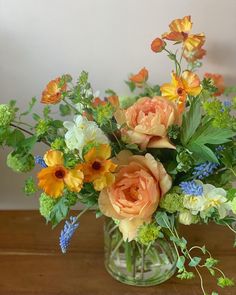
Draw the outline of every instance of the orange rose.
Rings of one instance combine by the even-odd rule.
[[[110,187],[103,190],[100,194],[98,202],[101,211],[105,216],[120,220],[119,227],[124,239],[130,241],[136,238],[138,228],[144,223],[148,223],[151,221],[152,215],[157,209],[160,199],[171,187],[172,183],[171,177],[169,176],[161,163],[156,161],[151,154],[146,154],[145,156],[135,155],[128,151],[124,150],[117,155],[117,160],[119,167],[114,183]]]
[[[123,128],[121,131],[123,136],[123,140],[128,142],[132,144],[138,144],[141,149],[152,148],[175,148],[169,141],[167,137],[167,131],[168,127],[174,124],[180,125],[181,117],[178,111],[175,103],[163,97],[152,97],[154,98],[142,97],[134,104],[126,110],[123,111],[123,117],[121,113],[116,118],[119,124],[126,123],[127,127]]]
[[[137,74],[133,75],[129,78],[129,80],[135,83],[137,87],[142,87],[145,81],[146,82],[148,78],[148,71],[145,67],[141,69]]]
[[[62,92],[65,91],[67,86],[66,83],[62,83],[62,79],[59,77],[49,82],[46,87],[42,94],[41,103],[50,104],[55,104],[59,102],[61,100],[62,96]]]
[[[151,44],[151,48],[153,52],[154,51],[156,53],[161,52],[164,48],[166,44],[161,38],[157,38],[153,40]]]
[[[210,78],[213,82],[214,86],[217,88],[217,92],[214,93],[214,96],[219,96],[224,93],[225,87],[224,79],[222,75],[219,74],[205,73],[204,77],[206,78]]]

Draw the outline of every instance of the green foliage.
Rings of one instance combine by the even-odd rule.
[[[6,145],[10,146],[11,147],[16,148],[19,144],[19,143],[25,139],[25,137],[22,131],[18,130],[19,129],[15,129],[8,132],[6,140]]]
[[[136,86],[134,82],[132,81],[125,81],[126,84],[129,88],[130,92],[134,92],[134,91],[136,88]]]
[[[174,215],[166,215],[168,214],[164,211],[159,211],[161,210],[157,211],[156,216],[155,214],[155,219],[158,225],[160,225],[162,228],[173,229],[174,225]]]
[[[59,108],[61,116],[67,116],[71,114],[71,108],[66,104],[60,104]]]
[[[55,199],[49,196],[44,193],[43,192],[40,196],[39,201],[39,210],[41,215],[45,218],[47,222],[50,221],[51,218],[50,218],[52,211],[54,207],[58,201],[60,199]]]
[[[216,88],[212,79],[210,78],[204,78],[201,83],[202,87],[202,90],[200,94],[200,98],[201,100],[205,100],[211,97],[217,92],[217,88]]]
[[[50,122],[49,120],[41,119],[40,119],[37,124],[36,123],[35,130],[36,134],[38,137],[43,136],[49,131],[50,126]]]
[[[66,148],[65,140],[63,138],[59,137],[57,137],[51,144],[51,149],[55,150],[59,150],[64,151],[65,146]]]
[[[165,210],[169,213],[173,213],[182,211],[184,209],[183,202],[184,195],[182,194],[180,194],[169,192],[161,198],[160,204],[160,208],[164,209]]]
[[[185,112],[183,116],[183,119],[181,131],[181,141],[184,146],[186,146],[200,124],[201,120],[201,115],[200,100],[196,98],[192,103],[190,106],[190,107],[189,111]]]
[[[24,112],[20,114],[19,119],[21,119],[21,117],[25,116],[31,113],[31,112],[37,101],[37,100],[34,96],[29,103],[28,109]]]
[[[98,124],[98,125],[102,125],[101,126],[106,124],[110,121],[113,116],[114,110],[113,106],[109,103],[108,102],[104,105],[99,105],[95,108],[93,110],[93,116],[95,120]]]
[[[34,177],[29,177],[29,178],[25,180],[25,185],[24,183],[23,191],[26,195],[27,196],[31,196],[35,194],[38,190],[37,184],[36,186],[34,179],[32,178]]]
[[[6,104],[1,104],[0,107],[0,128],[9,126],[12,121],[13,121],[15,116],[15,112],[13,108],[10,106]]]
[[[174,139],[174,140],[178,138],[180,133],[180,127],[177,125],[173,125],[169,126],[169,127],[167,131],[168,136],[170,139]]]
[[[226,277],[219,277],[218,280],[217,284],[222,288],[234,286],[234,282],[233,280]]]
[[[79,155],[73,152],[67,152],[69,153],[64,153],[64,163],[65,167],[66,167],[70,169],[74,168],[76,165],[77,164],[78,164],[80,160]]]
[[[200,263],[201,259],[200,257],[195,257],[191,258],[191,259],[189,263],[190,268],[191,267],[195,267],[196,266]]]
[[[164,237],[162,236],[164,235],[160,232],[161,228],[162,227],[155,225],[157,224],[152,223],[150,224],[145,224],[140,227],[138,231],[138,237],[137,235],[138,242],[146,246],[147,246],[151,243],[152,243],[158,238]]]
[[[33,169],[35,164],[34,162],[34,158],[32,154],[23,153],[19,153],[15,151],[12,151],[7,157],[7,166],[13,170],[15,172],[19,172],[17,173],[24,172],[28,172]]]
[[[98,201],[99,192],[95,190],[92,183],[84,183],[82,190],[80,192],[79,197],[79,201],[84,204],[88,207],[90,207],[96,205],[97,205]]]
[[[70,207],[69,202],[67,198],[63,196],[59,199],[55,200],[57,201],[50,210],[50,213],[47,219],[47,221],[50,221],[54,229],[54,227],[55,227],[63,220],[67,217]]]
[[[215,98],[209,101],[205,101],[203,104],[203,107],[206,113],[209,117],[213,119],[212,122],[212,126],[218,128],[231,128],[232,130],[233,124],[234,126],[235,119],[232,115],[231,117],[231,111],[230,107],[225,107],[223,103],[219,100]]]
[[[179,172],[185,172],[185,173],[189,171],[194,165],[194,160],[192,156],[192,152],[191,152],[187,149],[180,146],[177,146],[176,148],[177,152],[176,161],[177,161],[177,165],[176,170]]]
[[[182,279],[180,280],[184,279],[189,280],[194,278],[195,276],[193,272],[189,272],[185,270],[184,269],[181,273],[177,274],[177,278]]]

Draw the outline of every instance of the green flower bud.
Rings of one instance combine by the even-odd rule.
[[[57,200],[49,196],[44,193],[42,193],[39,199],[39,210],[41,215],[47,220],[49,220],[52,210],[57,202]]]
[[[183,194],[179,194],[174,192],[169,192],[171,193],[168,193],[164,196],[162,198],[160,203],[160,207],[166,210],[167,212],[171,213],[178,212],[176,211],[180,212],[184,210],[183,202],[184,196]]]
[[[193,215],[189,210],[186,210],[181,212],[180,211],[178,219],[180,223],[185,225],[196,224],[199,220],[198,216]]]
[[[0,107],[0,127],[7,127],[11,123],[15,116],[15,112],[13,108],[12,109],[9,105],[3,104],[1,104]]]
[[[162,236],[162,234],[160,231],[161,227],[158,226],[154,224],[145,224],[141,226],[138,231],[138,242],[142,244],[147,246],[148,245],[156,240],[157,238]]]
[[[34,168],[35,163],[34,158],[32,154],[20,154],[13,152],[11,152],[7,157],[7,166],[16,172],[28,172]]]

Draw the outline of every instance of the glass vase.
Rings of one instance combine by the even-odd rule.
[[[112,277],[121,282],[129,285],[142,286],[151,286],[159,284],[169,279],[175,273],[176,267],[177,257],[175,249],[171,241],[166,237],[158,239],[153,243],[145,246],[136,241],[126,242],[123,239],[118,227],[111,218],[106,218],[104,227],[105,247],[105,267]]]

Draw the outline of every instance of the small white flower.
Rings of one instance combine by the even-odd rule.
[[[95,122],[90,121],[86,118],[80,115],[74,117],[74,122],[67,122],[69,121],[64,122],[64,127],[68,130],[65,135],[65,141],[67,146],[69,150],[75,150],[75,149],[79,151],[80,156],[82,156],[82,153],[84,146],[90,143],[94,142],[102,144],[109,143],[108,139],[103,132],[97,125]]]
[[[204,203],[201,211],[203,211],[202,216],[203,216],[212,208],[216,208],[218,211],[219,215],[221,219],[225,217],[230,209],[230,205],[226,197],[227,193],[223,188],[217,188],[211,185],[207,184],[203,185]]]
[[[197,216],[192,214],[189,210],[185,210],[185,211],[179,213],[179,218],[178,218],[180,223],[186,225],[194,224],[197,223],[198,219],[198,217]]]
[[[189,195],[185,195],[183,200],[183,204],[185,208],[189,209],[193,215],[197,215],[201,210],[204,202],[204,200],[203,196],[197,196]]]

